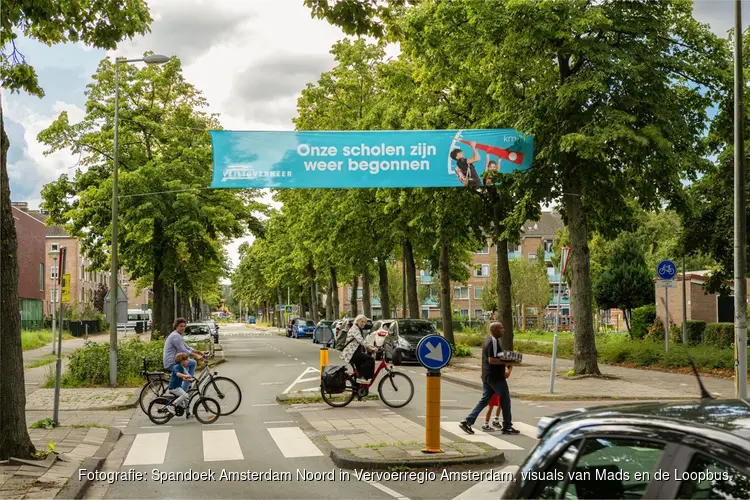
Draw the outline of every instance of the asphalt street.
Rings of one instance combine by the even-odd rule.
[[[497,484],[439,480],[422,483],[411,480],[377,482],[358,480],[353,471],[348,479],[341,477],[338,469],[329,458],[326,446],[318,446],[299,428],[303,421],[293,407],[276,403],[276,396],[284,391],[293,392],[317,387],[318,381],[294,382],[316,376],[319,365],[319,347],[309,339],[292,339],[251,329],[239,324],[221,328],[221,342],[227,362],[219,366],[216,371],[237,381],[243,392],[242,404],[236,414],[221,417],[215,424],[207,425],[177,417],[162,427],[154,425],[139,411],[122,432],[132,442],[120,470],[146,473],[146,480],[113,482],[105,498],[345,498],[412,499],[497,498]],[[488,435],[477,429],[477,435],[505,448],[507,463],[495,468],[511,471],[520,464],[537,442],[532,436],[540,417],[563,410],[584,406],[581,402],[535,402],[513,401],[513,422],[524,434],[517,436]],[[441,414],[444,435],[455,439],[466,436],[456,427],[479,399],[479,391],[443,381],[442,385]],[[423,423],[425,412],[425,369],[417,365],[397,367],[412,378],[415,386],[415,397],[408,407],[394,411],[413,421]],[[154,480],[154,471],[163,474],[174,472],[213,472],[216,480]],[[220,481],[222,470],[228,473],[242,472],[271,473],[256,480]],[[308,480],[302,479],[297,472],[334,472],[332,481],[310,475]],[[342,364],[338,351],[330,350],[329,364]],[[384,407],[380,401],[367,401],[374,409]],[[513,372],[513,377],[524,375],[520,369]]]

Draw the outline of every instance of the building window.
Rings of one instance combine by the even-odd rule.
[[[549,240],[545,240],[544,243],[544,248],[545,252],[553,252],[553,241]]]
[[[59,251],[59,244],[57,243],[52,243],[51,246],[51,251]]]
[[[79,276],[82,278],[80,279],[86,281],[85,278],[85,272],[84,265],[81,265],[81,272]]]
[[[532,262],[536,261],[536,254],[534,253],[530,253],[528,256],[528,262]]]
[[[475,276],[478,277],[489,277],[490,275],[490,265],[488,264],[482,264],[480,265],[476,265],[475,268]]]
[[[464,317],[468,317],[469,312],[468,309],[461,309],[459,313],[459,315]]]
[[[508,247],[508,252],[511,253],[519,253],[521,250],[520,246],[515,244],[510,244],[509,242]]]
[[[361,287],[357,289],[357,298],[358,300],[362,299],[363,294],[363,290]],[[348,300],[351,300],[352,296],[352,288],[350,287],[348,287]]]
[[[480,286],[476,286],[475,288],[474,286],[474,299],[481,299],[483,292],[484,287]]]
[[[52,264],[54,265],[50,266],[50,278],[53,279],[57,279],[58,277],[58,267],[56,264]]]
[[[454,290],[454,298],[457,299],[468,299],[469,297],[468,287],[455,287]]]
[[[44,279],[45,275],[44,270],[44,264],[40,262],[39,281],[40,291],[44,291]]]
[[[50,289],[50,300],[52,303],[56,303],[58,302],[57,295],[57,291],[54,287],[51,291]]]
[[[477,252],[475,252],[475,254],[480,255],[488,255],[489,253],[489,247],[490,246],[486,247]]]
[[[481,309],[475,309],[474,312],[474,318],[477,319],[483,319],[483,310]]]

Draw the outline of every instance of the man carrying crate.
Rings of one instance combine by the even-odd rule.
[[[504,329],[501,323],[493,322],[490,326],[490,336],[485,339],[482,350],[482,370],[483,392],[481,399],[468,416],[459,425],[462,430],[469,434],[474,434],[472,427],[479,415],[488,405],[494,394],[499,396],[501,409],[503,418],[502,433],[509,435],[517,435],[521,432],[513,428],[512,423],[510,394],[506,378],[506,360],[497,359],[503,351],[499,341],[503,337]]]

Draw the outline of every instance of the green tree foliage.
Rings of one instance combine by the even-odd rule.
[[[516,311],[519,307],[532,306],[537,306],[543,309],[548,305],[552,297],[552,291],[547,278],[546,268],[539,265],[538,261],[529,262],[523,258],[509,260],[509,264],[512,278],[512,298]],[[544,254],[542,251],[542,264]]]
[[[148,32],[151,19],[146,2],[139,0],[132,0],[123,6],[120,0],[67,0],[27,2],[2,1],[0,20],[0,77],[3,89],[15,93],[23,91],[41,98],[44,94],[32,63],[26,59],[17,43],[19,34],[48,45],[79,41],[89,46],[114,50],[119,41]],[[15,314],[2,318],[2,334],[0,338],[0,461],[11,457],[30,458],[35,450],[26,427],[24,391],[17,389],[24,386],[20,323]],[[0,208],[0,273],[1,277],[0,302],[6,311],[19,311],[18,292],[17,241],[10,206],[10,192],[7,169],[8,137],[4,129],[2,108],[0,108]]]
[[[198,297],[197,285],[215,283],[226,271],[223,244],[227,239],[241,237],[251,230],[257,234],[263,229],[252,212],[265,210],[254,198],[258,194],[252,191],[206,190],[211,180],[211,143],[208,130],[221,128],[216,117],[202,110],[207,104],[200,92],[183,78],[180,60],[173,59],[162,67],[120,65],[120,153],[119,259],[134,279],[147,278],[153,283],[155,329],[162,333],[170,330],[175,299],[187,304],[187,297]],[[66,111],[48,128],[39,134],[39,141],[48,146],[46,154],[65,149],[81,157],[80,168],[71,179],[65,174],[43,189],[44,208],[50,211],[50,222],[64,225],[71,235],[79,239],[86,256],[100,269],[106,268],[111,237],[111,214],[114,96],[114,64],[106,58],[101,63],[88,88],[87,113],[80,123],[70,124]],[[180,295],[173,298],[172,287],[176,284]]]
[[[632,309],[654,303],[654,285],[652,279],[652,275],[647,266],[642,243],[636,234],[626,232],[621,234],[614,243],[607,264],[602,273],[594,284],[594,296],[599,307],[604,309],[619,308],[625,312],[625,321],[629,332],[631,331],[630,314]]]

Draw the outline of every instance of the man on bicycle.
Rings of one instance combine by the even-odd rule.
[[[186,353],[196,359],[204,359],[201,353],[191,348],[185,344],[183,337],[186,325],[186,319],[179,317],[174,322],[174,330],[167,338],[164,345],[163,354],[163,366],[165,370],[171,373],[176,357],[178,353]],[[196,361],[191,358],[188,362],[187,369],[191,378],[195,376]],[[189,391],[191,382],[185,380],[182,385],[183,390]]]

